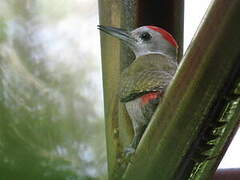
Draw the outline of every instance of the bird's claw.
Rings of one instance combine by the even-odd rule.
[[[131,163],[131,158],[134,154],[135,153],[135,149],[131,147],[128,147],[124,149],[123,154],[123,162],[127,163],[125,164]]]
[[[135,153],[135,149],[131,147],[128,147],[124,149],[124,155],[126,158],[130,157]]]

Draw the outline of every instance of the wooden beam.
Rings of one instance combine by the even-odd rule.
[[[216,0],[212,2],[211,6],[203,20],[188,50],[184,56],[179,69],[173,81],[167,91],[164,99],[151,121],[125,174],[125,179],[137,179],[141,180],[150,179],[183,179],[192,175],[200,179],[208,179],[212,176],[236,129],[240,115],[240,109],[239,90],[240,54],[240,25],[239,21],[240,13],[240,1],[236,0],[229,1],[221,0]],[[205,161],[203,167],[194,172],[194,168],[197,163],[193,156],[199,147],[199,141],[206,135],[203,133],[208,128],[214,127],[213,124],[217,124],[220,121],[227,121],[227,124],[219,129],[215,128],[210,129],[213,131],[217,131],[221,137],[213,142],[215,148],[208,154],[213,156],[213,158]],[[192,162],[196,162],[189,168]]]

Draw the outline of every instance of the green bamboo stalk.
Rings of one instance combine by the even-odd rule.
[[[213,156],[211,157],[217,156],[217,157],[210,160],[197,165],[191,175],[191,179],[196,180],[205,180],[210,178],[208,177],[212,177],[216,170],[217,166],[218,166],[232,139],[235,133],[238,128],[240,116],[240,98],[239,98],[234,101],[227,103],[227,107],[225,107],[225,110],[222,115],[221,119],[228,122],[228,125],[220,129],[218,129],[219,133],[217,134],[221,134],[222,138],[217,139],[215,143],[215,148],[213,149],[209,153],[210,157]]]
[[[215,144],[213,151],[224,154],[224,147],[226,147],[234,133],[239,117],[239,100],[229,101],[223,100],[240,95],[233,92],[240,69],[239,54],[240,56],[240,25],[239,21],[240,13],[240,1],[236,0],[229,1],[221,0],[216,0],[212,2],[211,6],[203,20],[188,50],[183,58],[182,63],[173,81],[170,85],[165,95],[163,102],[158,108],[149,125],[130,164],[124,176],[125,179],[137,179],[141,180],[150,179],[162,179],[166,180],[177,179],[187,179],[191,172],[193,176],[194,171],[188,169],[188,162],[193,161],[190,152],[197,149],[193,142],[200,139],[201,131],[204,127],[208,127],[212,120],[216,120],[221,121],[223,116],[227,121],[227,124],[221,129],[220,138]],[[222,156],[218,156],[204,162],[205,165],[198,170],[195,175],[198,179],[210,179]],[[216,127],[215,131],[219,130]]]
[[[102,68],[104,92],[104,100],[105,122],[105,128],[107,148],[108,172],[113,172],[113,170],[116,166],[117,149],[119,144],[118,137],[118,116],[115,116],[114,113],[118,113],[117,100],[116,93],[117,89],[117,85],[119,81],[119,71],[120,73],[119,67],[120,59],[119,61],[120,50],[120,46],[119,42],[106,36],[101,36],[102,61]],[[118,8],[118,2],[112,2],[109,0],[105,1],[99,1],[99,10],[100,20],[101,24],[113,24],[116,26],[120,26],[120,19],[118,15],[120,14],[120,10]],[[106,5],[111,2],[111,9]],[[115,49],[115,51],[106,51],[109,49]],[[113,76],[114,71],[116,75]],[[107,77],[112,77],[110,78]]]
[[[119,40],[110,37],[103,34],[101,37],[102,61],[104,96],[105,122],[107,149],[108,169],[108,173],[109,179],[118,179],[123,172],[120,161],[123,147],[123,142],[129,142],[132,135],[131,132],[131,125],[127,124],[128,120],[126,114],[121,107],[121,104],[119,104],[118,93],[117,95],[118,90],[120,73],[121,69],[126,65],[123,64],[129,63],[125,60],[127,55],[128,50],[122,48]],[[100,23],[107,26],[122,27],[124,23],[132,28],[136,26],[134,19],[134,14],[136,14],[136,5],[130,4],[136,1],[124,1],[103,0],[99,0],[99,9]],[[128,14],[124,13],[127,9],[128,6]],[[120,130],[125,129],[124,133]]]

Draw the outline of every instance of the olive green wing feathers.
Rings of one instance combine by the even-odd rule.
[[[122,102],[126,102],[143,95],[149,92],[158,91],[164,91],[173,77],[170,73],[163,71],[158,71],[154,70],[142,71],[133,76],[128,76],[122,79],[122,87],[120,90],[120,98]]]
[[[173,77],[176,71],[177,67],[177,62],[165,56],[157,54],[148,55],[140,57],[137,59],[128,67],[121,73],[120,98],[121,102],[126,102],[152,91],[160,91],[165,90],[168,85]]]

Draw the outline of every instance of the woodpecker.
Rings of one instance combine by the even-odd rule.
[[[134,53],[136,57],[134,61],[121,73],[120,88],[119,94],[121,103],[124,103],[133,125],[134,135],[132,142],[125,150],[126,153],[134,153],[147,126],[158,105],[162,100],[165,90],[173,77],[177,69],[178,44],[171,34],[159,27],[153,26],[142,26],[132,31],[128,31],[118,28],[99,25],[98,28],[102,31],[123,41]]]

